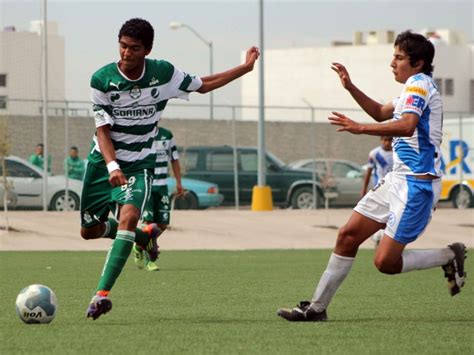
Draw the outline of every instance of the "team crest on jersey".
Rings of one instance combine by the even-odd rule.
[[[155,85],[159,83],[159,80],[154,77],[153,76],[150,82],[149,81],[149,86]]]
[[[115,92],[113,92],[110,97],[111,101],[114,102],[120,99],[120,97],[119,93]]]
[[[138,99],[141,95],[141,91],[138,85],[136,85],[130,90],[129,95],[134,99]]]
[[[151,91],[151,96],[156,99],[157,97],[158,99],[159,94],[160,94],[157,88],[153,88]]]

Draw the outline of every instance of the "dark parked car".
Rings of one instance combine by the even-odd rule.
[[[180,160],[186,177],[213,182],[219,186],[219,192],[224,195],[224,204],[235,204],[234,173],[234,163],[233,148],[229,146],[196,146],[187,148],[181,152]],[[312,173],[304,170],[291,169],[271,153],[267,152],[266,159],[266,184],[272,188],[273,204],[280,206],[298,209],[311,208],[313,204],[312,188],[313,184]],[[250,148],[238,147],[237,152],[237,160],[239,191],[239,201],[245,204],[251,202],[253,188],[257,183],[257,177],[258,157],[256,148]],[[323,190],[318,181],[316,181],[318,196],[318,208],[324,205]]]

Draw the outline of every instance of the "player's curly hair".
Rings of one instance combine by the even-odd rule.
[[[403,32],[398,35],[393,46],[397,46],[406,53],[409,57],[411,66],[414,67],[419,60],[423,60],[424,64],[422,70],[424,74],[431,75],[434,68],[432,64],[435,52],[434,46],[427,38],[422,35],[411,32],[411,29]]]
[[[122,36],[127,36],[141,41],[147,50],[152,48],[154,37],[154,30],[151,24],[147,21],[143,19],[139,18],[132,18],[124,23],[121,28],[118,35],[119,41]]]

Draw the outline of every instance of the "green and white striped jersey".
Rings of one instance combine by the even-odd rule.
[[[166,180],[168,176],[168,163],[170,160],[175,161],[179,159],[179,156],[174,137],[173,138],[172,132],[162,127],[158,127],[158,131],[155,140],[154,144],[156,151],[156,160],[154,174],[153,186],[166,186],[167,182]]]
[[[121,168],[125,172],[146,169],[154,169],[155,163],[156,151],[153,146],[157,130],[157,124],[169,99],[174,98],[188,99],[189,93],[195,91],[201,87],[202,83],[201,79],[180,71],[167,61],[146,59],[143,72],[138,80],[129,80],[120,70],[117,63],[108,64],[94,73],[91,79],[91,94],[96,128],[106,125],[111,125],[111,138],[115,149],[116,159]],[[90,163],[106,166],[98,144],[97,136],[95,134],[88,158]]]

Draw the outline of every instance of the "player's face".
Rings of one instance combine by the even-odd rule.
[[[130,72],[137,69],[141,69],[143,65],[145,57],[149,54],[151,49],[146,49],[141,40],[138,40],[131,37],[126,36],[122,36],[119,40],[120,56],[121,59],[120,64],[120,69],[126,72]]]
[[[385,137],[381,139],[382,147],[385,151],[389,151],[392,150],[392,138],[390,137]]]
[[[410,63],[410,59],[408,55],[402,50],[397,46],[396,46],[394,51],[393,58],[391,63],[392,71],[394,75],[396,81],[404,84],[411,76],[421,72],[421,68],[423,64],[422,61],[418,62],[416,66],[412,67]]]

